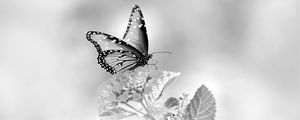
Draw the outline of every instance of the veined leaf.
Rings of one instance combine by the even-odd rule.
[[[208,89],[208,88],[203,85],[197,90],[197,91],[194,96],[193,99],[191,99],[189,104],[187,106],[184,113],[184,119],[189,120],[214,120],[215,117],[216,107],[215,99],[211,93]]]
[[[179,100],[178,99],[174,97],[171,97],[168,99],[167,100],[164,104],[165,107],[167,108],[171,108],[179,105]]]
[[[100,114],[99,117],[104,120],[120,120],[131,116],[136,115],[136,114],[126,110],[127,109],[125,109],[121,107],[115,107],[113,108],[112,108]]]
[[[176,77],[180,75],[180,73],[177,73],[164,71],[162,75],[156,79],[154,81],[151,86],[152,86],[152,100],[157,100],[161,97],[163,92],[165,88],[169,86],[171,82],[172,83],[175,79]]]

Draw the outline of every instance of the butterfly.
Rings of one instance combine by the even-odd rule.
[[[94,31],[87,31],[86,36],[87,40],[91,42],[95,46],[97,51],[99,54],[97,58],[98,64],[108,72],[112,74],[123,72],[127,70],[133,70],[138,67],[148,64],[148,60],[152,58],[152,54],[148,54],[148,39],[147,32],[143,15],[139,6],[138,5],[134,5],[131,12],[127,28],[122,40],[116,37],[102,32]]]

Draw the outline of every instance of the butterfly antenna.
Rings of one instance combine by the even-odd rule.
[[[150,54],[162,53],[165,53],[172,54],[172,52],[166,51],[160,51],[158,52],[154,52]]]

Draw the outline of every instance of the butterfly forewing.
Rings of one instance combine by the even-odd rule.
[[[123,38],[123,40],[137,49],[141,52],[147,54],[148,54],[148,40],[147,33],[145,25],[144,17],[143,16],[140,8],[136,5],[135,5],[132,10],[127,28]]]
[[[92,43],[93,43],[97,50],[99,52],[107,50],[117,50],[130,51],[134,52],[134,53],[138,58],[141,54],[138,50],[127,43],[119,39],[118,38],[108,34],[100,32],[94,31],[89,31],[86,36],[88,40]]]

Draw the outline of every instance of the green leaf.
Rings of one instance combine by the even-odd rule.
[[[178,99],[174,97],[171,97],[168,99],[167,100],[164,104],[165,107],[168,108],[168,109],[179,105],[179,100]]]
[[[104,120],[119,120],[132,116],[137,114],[130,112],[123,108],[119,107],[115,107],[110,109],[109,109],[106,111],[100,114],[99,117],[103,119]]]
[[[169,86],[175,79],[176,77],[180,75],[180,73],[179,73],[164,71],[163,74],[162,74],[158,77],[154,81],[151,86],[152,86],[152,96],[153,96],[152,100],[157,100],[161,97],[163,92],[164,92],[165,88]]]
[[[214,120],[216,111],[216,106],[215,99],[211,93],[208,89],[208,88],[203,85],[197,90],[197,91],[194,96],[190,101],[190,102],[187,106],[184,113],[183,118],[187,120]]]

